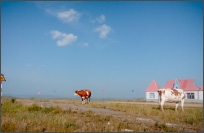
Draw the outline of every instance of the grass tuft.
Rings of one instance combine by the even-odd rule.
[[[35,104],[31,105],[33,106],[28,107],[28,111],[40,111],[41,109],[41,107]]]

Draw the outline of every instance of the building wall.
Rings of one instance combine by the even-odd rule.
[[[203,103],[203,91],[184,91],[185,95],[186,95],[185,102],[192,102],[199,103]],[[158,102],[159,101],[159,97],[158,92],[146,92],[146,101],[151,101]],[[194,98],[196,99],[187,99],[187,93],[194,93]],[[150,93],[154,93],[155,97],[154,99],[150,98]]]
[[[184,91],[186,98],[184,99],[187,99],[187,93],[194,93],[194,99],[199,100],[199,91]],[[193,99],[192,98],[192,100],[193,100]]]
[[[203,100],[203,91],[199,91],[199,100]]]
[[[146,92],[146,100],[150,101],[153,100],[153,101],[158,100],[158,92]],[[150,93],[154,93],[155,98],[154,96],[154,98],[150,98]]]

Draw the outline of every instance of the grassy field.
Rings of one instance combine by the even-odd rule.
[[[1,109],[1,131],[4,132],[120,132],[126,129],[136,132],[198,132],[203,132],[203,108],[185,108],[185,113],[181,112],[181,108],[178,108],[178,112],[175,112],[174,107],[166,106],[165,105],[164,112],[160,111],[158,106],[147,105],[133,104],[124,104],[112,103],[109,101],[94,101],[90,104],[81,105],[81,100],[38,100],[32,99],[32,101],[38,101],[59,103],[72,104],[89,108],[95,108],[112,109],[112,110],[124,112],[122,115],[116,115],[104,114],[91,111],[83,111],[71,108],[63,109],[57,106],[42,107],[36,104],[30,105],[26,105],[22,102],[18,102],[18,100],[7,99],[3,99],[3,103]],[[135,119],[139,118],[150,119],[155,122],[141,121]],[[166,122],[167,123],[172,123],[178,126],[167,126]]]

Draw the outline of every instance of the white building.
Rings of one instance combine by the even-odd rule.
[[[203,104],[203,85],[201,88],[195,85],[195,79],[185,79],[183,80],[177,79],[175,80],[168,80],[166,84],[163,88],[165,89],[169,88],[174,89],[172,88],[182,89],[186,95],[185,102],[202,102]],[[146,101],[158,101],[159,99],[157,90],[160,89],[154,79],[152,82],[146,90]]]
[[[146,92],[146,101],[158,101],[159,98],[158,93],[159,92],[157,92],[160,88],[154,79],[152,82],[148,87],[145,92]]]
[[[182,89],[184,92],[186,96],[185,101],[186,102],[203,102],[203,90],[201,90],[201,88],[196,85],[195,84],[195,79],[186,79],[182,80],[179,79],[175,80],[168,80],[166,84],[163,88],[171,88],[171,89],[175,88],[176,84],[178,87],[178,89]]]
[[[199,99],[202,100],[203,100],[203,84],[199,92]]]

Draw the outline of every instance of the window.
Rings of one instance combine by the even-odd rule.
[[[156,98],[155,97],[154,93],[150,93],[150,98],[152,99]]]
[[[196,99],[194,97],[194,93],[187,93],[187,99]]]

